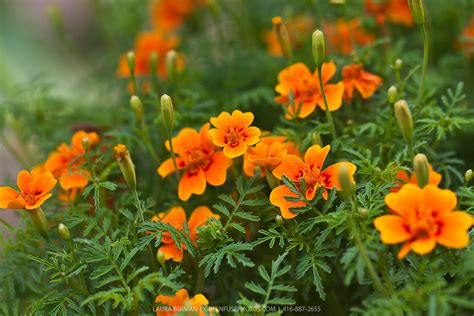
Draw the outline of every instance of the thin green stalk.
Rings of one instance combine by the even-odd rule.
[[[28,168],[30,165],[17,151],[11,143],[10,145],[10,143],[3,133],[4,132],[0,132],[0,140],[3,144],[4,146],[24,168]]]
[[[360,239],[360,238],[357,232],[356,232],[355,236],[356,242],[356,246],[365,263],[368,270],[369,274],[372,279],[374,283],[374,286],[377,291],[382,294],[385,294],[385,290],[379,277],[376,272],[372,263],[368,255],[365,247]]]
[[[151,142],[148,130],[148,128],[145,122],[142,119],[141,126],[141,135],[147,149],[150,154],[155,162],[158,163],[159,161],[158,155],[154,149],[154,148]]]
[[[144,211],[141,205],[137,190],[133,190],[132,192],[133,194],[137,210],[138,210],[141,222],[144,223],[145,220],[143,215]],[[158,268],[156,264],[155,255],[154,257],[153,251],[150,245],[148,245],[147,248],[149,255],[150,259],[150,263],[153,269],[157,272]]]
[[[172,139],[172,130],[169,130],[167,134],[168,134],[168,140],[170,149],[170,153],[174,168],[175,168],[177,180],[179,181],[180,177],[180,173],[176,160],[173,144]]]
[[[420,25],[420,27],[423,38],[423,63],[418,94],[417,103],[415,104],[420,105],[421,100],[423,92],[424,84],[426,76],[427,68],[428,68],[429,50],[429,40],[425,24]]]
[[[204,270],[202,267],[198,267],[198,274],[196,282],[195,293],[201,293],[204,287]]]
[[[78,275],[79,277],[79,282],[84,292],[90,295],[90,292],[85,281],[82,270]],[[78,262],[77,255],[71,239],[67,239],[67,244],[70,249],[74,263],[77,264]]]
[[[334,141],[337,137],[337,136],[333,121],[328,105],[325,92],[321,74],[322,66],[319,66],[317,70],[318,70],[318,76],[320,87],[320,88],[323,98],[325,106],[325,110],[328,123],[330,125],[331,133],[333,139]]]

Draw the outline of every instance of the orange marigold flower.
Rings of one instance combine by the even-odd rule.
[[[288,139],[283,136],[266,136],[261,138],[260,142],[254,147],[249,148],[247,152],[244,154],[243,171],[248,176],[254,176],[256,168],[260,169],[262,176],[266,175],[266,171],[271,171],[280,164],[283,158],[288,154],[293,154],[299,156],[300,154],[295,144],[286,140]]]
[[[353,44],[357,44],[363,46],[374,41],[375,37],[371,34],[367,33],[362,27],[359,19],[354,19],[347,21],[343,19],[340,19],[335,22],[323,22],[323,29],[331,49],[342,54],[347,55],[351,53],[353,49]]]
[[[234,158],[242,155],[247,151],[247,147],[255,144],[259,142],[261,133],[260,129],[254,126],[250,126],[254,119],[254,115],[250,112],[246,112],[244,113],[239,110],[234,110],[231,115],[227,112],[223,112],[217,117],[211,117],[210,122],[216,128],[209,130],[209,134],[211,135],[213,144],[219,147],[223,147],[224,155],[229,158]]]
[[[417,185],[418,185],[418,181],[414,172],[410,175],[404,170],[400,170],[396,175],[396,179],[401,181],[395,181],[398,186],[390,188],[391,192],[398,192],[402,186],[403,186],[407,183],[411,183]],[[442,179],[442,175],[434,170],[431,164],[428,165],[429,169],[429,177],[428,184],[432,184],[433,185],[438,186]]]
[[[187,222],[187,225],[189,229],[189,238],[195,243],[197,239],[197,228],[204,226],[210,217],[219,218],[219,215],[215,214],[206,206],[198,206],[193,212]],[[166,213],[161,213],[157,216],[152,217],[152,221],[160,221],[171,225],[175,228],[182,231],[186,222],[186,213],[182,207],[178,206],[179,207],[174,207]],[[165,260],[171,259],[176,262],[181,262],[183,259],[183,250],[185,246],[181,244],[181,249],[177,246],[169,233],[163,233],[161,242],[165,244],[158,249],[165,255]]]
[[[374,17],[377,24],[383,24],[387,21],[396,24],[402,25],[408,27],[413,26],[414,22],[409,8],[407,0],[365,0],[365,10],[367,14]]]
[[[186,17],[190,15],[195,9],[206,4],[206,0],[154,0],[151,4],[151,9],[152,23],[155,29],[158,30],[168,32],[173,31],[178,28],[182,25]]]
[[[381,84],[382,84],[383,80],[381,77],[363,70],[363,64],[352,64],[343,67],[342,72],[343,81],[345,89],[344,98],[347,103],[351,103],[353,96],[354,88],[358,91],[363,99],[369,99]]]
[[[292,119],[296,117],[304,118],[310,115],[318,105],[321,109],[325,110],[325,106],[319,82],[319,78],[316,69],[313,74],[304,63],[296,63],[284,69],[279,73],[278,78],[279,83],[274,89],[281,95],[274,98],[276,102],[287,106],[287,114],[284,116],[288,119]],[[344,91],[344,84],[341,82],[334,84],[327,83],[334,75],[337,69],[333,61],[322,64],[322,78],[329,108],[330,111],[334,111],[340,108]],[[294,104],[290,104],[290,95],[292,92]]]
[[[200,294],[195,295],[193,298],[190,298],[187,289],[181,289],[176,292],[174,296],[158,295],[155,300],[155,302],[167,306],[158,306],[156,309],[156,315],[161,316],[176,315],[182,313],[186,314],[191,313],[194,315],[198,315],[202,316],[207,315],[215,315],[217,314],[212,307],[208,308],[207,306],[209,302],[204,295]],[[209,313],[207,314],[205,313],[206,309]]]
[[[295,183],[297,187],[301,190],[300,185],[303,179],[306,185],[306,194],[305,198],[309,201],[313,200],[318,189],[322,187],[325,188],[322,194],[323,198],[327,200],[328,194],[327,189],[335,188],[341,191],[341,186],[339,182],[339,170],[342,165],[347,165],[349,170],[349,175],[352,177],[356,170],[356,166],[348,162],[340,162],[332,165],[323,170],[322,168],[325,160],[330,149],[329,145],[322,148],[318,145],[313,145],[305,152],[304,160],[297,156],[293,155],[287,155],[283,160],[280,165],[273,170],[273,175],[280,180],[284,174],[286,176]],[[303,201],[295,202],[288,201],[285,197],[299,197],[294,193],[285,185],[281,185],[272,190],[270,197],[270,202],[275,206],[279,207],[283,218],[289,219],[299,215],[290,210],[290,208],[306,206]]]
[[[183,128],[178,135],[172,139],[173,148],[176,155],[177,168],[184,171],[179,184],[178,193],[179,198],[184,201],[188,200],[192,194],[202,195],[206,188],[206,182],[214,186],[219,186],[225,183],[228,168],[232,165],[232,161],[228,158],[220,151],[216,151],[211,139],[209,128],[210,126],[208,122],[201,129],[199,133],[195,130],[191,128]],[[171,158],[162,163],[156,171],[163,177],[166,177],[176,171]],[[165,146],[170,150],[169,142],[166,141]]]
[[[390,209],[392,215],[384,215],[375,219],[374,224],[381,235],[382,242],[386,244],[393,244],[404,243],[398,254],[398,258],[402,259],[412,250],[417,253],[423,255],[432,251],[437,243],[450,248],[462,248],[467,246],[469,242],[467,231],[472,225],[474,219],[468,213],[461,211],[454,211],[457,204],[457,197],[452,191],[440,189],[434,185],[428,184],[422,190],[419,186],[412,184],[405,184],[398,193],[389,193],[385,198],[385,202]]]
[[[461,39],[461,45],[464,52],[467,57],[470,58],[474,57],[474,16],[472,16],[469,22],[465,27],[462,34]]]
[[[51,172],[45,172],[39,173],[35,171],[29,172],[25,170],[19,172],[17,179],[17,184],[19,191],[17,191],[10,187],[0,187],[0,208],[32,210],[38,208],[48,199],[53,195],[50,192],[56,184],[57,181]]]
[[[157,68],[158,73],[162,78],[166,77],[166,70],[165,57],[167,52],[177,47],[179,43],[179,37],[166,35],[159,32],[145,32],[138,35],[135,41],[135,46],[133,50],[135,55],[135,68],[134,73],[136,76],[147,75],[151,74],[151,53],[156,52],[158,57]],[[127,60],[127,55],[123,54],[120,58],[117,73],[118,76],[123,77],[130,77],[130,72]],[[178,69],[182,69],[184,66],[184,58],[182,55],[178,55]]]
[[[287,28],[292,46],[296,48],[302,46],[307,38],[307,35],[311,33],[314,29],[314,22],[312,18],[304,15],[301,15],[285,20],[285,24]],[[263,34],[263,39],[266,44],[268,53],[274,56],[279,57],[283,55],[281,48],[276,35],[274,31],[270,30],[266,30]]]

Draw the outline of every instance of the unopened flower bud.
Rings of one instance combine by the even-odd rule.
[[[120,169],[129,187],[132,191],[136,191],[136,178],[135,167],[131,158],[128,150],[126,146],[122,144],[119,144],[114,147],[114,154]]]
[[[393,86],[390,86],[387,92],[388,98],[389,103],[392,104],[397,100],[398,95],[398,91],[396,87],[392,85]]]
[[[168,134],[171,134],[173,128],[174,120],[174,113],[173,104],[171,99],[169,95],[164,94],[161,98],[161,109],[163,121],[166,130],[167,130]]]
[[[398,124],[403,136],[406,141],[411,141],[413,133],[413,123],[411,113],[407,103],[405,100],[398,100],[394,105],[395,114]]]
[[[152,51],[150,55],[150,65],[151,73],[155,75],[157,73],[158,69],[158,53],[156,51]]]
[[[286,27],[283,22],[282,18],[280,16],[276,16],[272,18],[273,31],[276,33],[277,40],[281,48],[283,54],[287,59],[291,58],[292,51],[291,48],[291,43],[288,31]]]
[[[312,132],[311,135],[311,141],[312,145],[316,145],[316,144],[321,146],[321,148],[323,144],[320,134],[316,132]]]
[[[48,227],[46,218],[43,211],[42,211],[41,207],[37,207],[39,208],[28,210],[28,214],[29,214],[31,218],[33,223],[40,234],[41,236],[47,240],[49,240]]]
[[[68,240],[70,237],[70,232],[67,226],[62,223],[61,222],[58,226],[58,232],[61,238],[65,240]]]
[[[275,222],[279,225],[281,225],[283,223],[283,219],[282,216],[278,215],[276,215],[275,218]]]
[[[312,51],[315,64],[319,67],[324,63],[325,55],[325,44],[324,37],[323,33],[319,30],[317,30],[313,32],[312,37]]]
[[[172,81],[176,78],[177,72],[177,54],[175,50],[171,50],[167,52],[165,60],[167,73],[167,76],[170,81]]]
[[[362,218],[360,219],[365,219],[367,217],[368,213],[368,209],[366,208],[359,207],[358,209],[360,217]]]
[[[414,157],[413,166],[414,170],[419,187],[422,188],[429,183],[429,164],[427,158],[424,154],[418,154]]]
[[[394,64],[394,68],[399,71],[403,67],[403,63],[402,59],[398,58],[399,59],[396,59]]]
[[[424,10],[422,0],[408,0],[408,2],[412,17],[416,24],[423,24],[425,23]]]
[[[465,177],[466,184],[470,182],[471,181],[473,177],[473,173],[472,169],[468,169],[465,173],[464,177]]]
[[[330,0],[330,3],[336,5],[344,5],[346,1],[344,0]]]
[[[130,100],[130,104],[137,120],[141,122],[143,119],[143,106],[140,99],[137,96],[133,95]]]
[[[165,263],[166,259],[165,254],[164,252],[159,250],[157,253],[156,258],[158,262],[162,265]]]
[[[133,75],[135,70],[135,55],[133,51],[129,51],[127,54],[127,61],[130,73],[131,74]]]
[[[266,176],[265,174],[267,182],[270,188],[271,189],[273,190],[275,188],[279,185],[280,185],[280,180],[273,175],[273,173],[268,170],[267,169]]]
[[[84,137],[82,140],[82,145],[84,149],[86,152],[89,151],[90,147],[90,139],[88,137]]]
[[[339,169],[338,178],[343,197],[346,199],[350,197],[354,191],[355,189],[355,184],[353,179],[350,173],[349,167],[348,167],[347,163],[343,163]]]

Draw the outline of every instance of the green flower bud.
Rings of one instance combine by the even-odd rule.
[[[275,33],[283,54],[287,59],[291,58],[292,52],[291,43],[288,31],[286,27],[283,22],[282,18],[280,16],[276,16],[272,18],[273,31],[275,32]]]
[[[422,188],[429,183],[429,164],[427,158],[424,154],[418,154],[414,157],[413,166],[414,170],[418,183],[419,187]]]
[[[465,177],[466,184],[470,182],[471,181],[473,177],[473,173],[472,169],[468,169],[465,173],[464,177]]]
[[[350,176],[349,168],[346,163],[343,163],[339,169],[338,179],[339,181],[343,197],[347,199],[351,196],[355,189],[355,184],[353,179],[351,175]]]
[[[267,171],[265,176],[268,184],[271,189],[273,189],[280,185],[280,180],[273,175],[272,172],[268,171]]]
[[[58,232],[61,238],[65,240],[68,240],[70,237],[70,232],[67,226],[62,223],[61,222],[58,226]]]
[[[162,265],[164,265],[164,264],[166,260],[165,254],[164,252],[159,250],[157,253],[156,258],[158,262]]]
[[[137,120],[141,122],[142,121],[143,121],[144,112],[143,110],[143,106],[140,99],[137,96],[133,95],[130,100],[130,104]]]
[[[129,187],[132,191],[136,191],[136,185],[137,187],[135,168],[133,162],[131,158],[128,150],[126,146],[122,144],[119,144],[114,147],[114,154],[120,169]]]
[[[89,151],[90,147],[90,139],[88,137],[84,137],[82,140],[82,145],[84,149],[86,152]]]
[[[135,55],[133,51],[129,51],[127,54],[127,61],[130,73],[130,74],[134,74],[135,66]]]
[[[387,92],[388,98],[389,103],[392,104],[397,100],[398,95],[398,91],[396,87],[392,85],[388,90]]]
[[[408,0],[409,7],[413,18],[416,24],[424,24],[425,22],[423,4],[422,0]]]
[[[314,146],[316,144],[321,146],[321,148],[323,144],[320,134],[316,132],[312,132],[311,135],[311,142]]]
[[[407,103],[405,100],[398,100],[394,105],[395,114],[398,124],[403,136],[406,141],[411,141],[413,133],[413,123],[411,113]]]
[[[171,133],[173,128],[174,120],[174,113],[173,104],[171,99],[168,95],[164,94],[161,98],[161,109],[163,121],[165,128],[170,135]]]
[[[48,227],[46,218],[45,217],[44,213],[40,207],[37,208],[32,210],[27,211],[31,218],[33,223],[38,231],[42,237],[49,241]]]
[[[359,214],[361,218],[362,219],[363,219],[367,218],[368,212],[368,210],[369,209],[360,207],[359,209],[358,207]]]
[[[324,37],[323,33],[319,30],[317,30],[313,32],[312,37],[312,51],[315,64],[319,67],[324,63],[325,55],[325,44]]]
[[[283,219],[282,216],[278,215],[276,215],[275,218],[275,222],[279,225],[281,225],[283,223]]]
[[[398,58],[398,60],[397,58],[394,64],[394,68],[397,70],[401,70],[402,66],[403,66],[403,62],[402,60]]]
[[[170,81],[172,81],[176,78],[177,72],[177,54],[175,50],[171,50],[167,52],[165,60],[167,73],[167,76]]]
[[[158,55],[156,51],[152,51],[150,55],[150,62],[151,70],[152,74],[156,74],[158,70]]]

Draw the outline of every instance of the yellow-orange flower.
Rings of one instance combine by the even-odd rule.
[[[463,51],[468,58],[470,58],[474,57],[474,16],[471,16],[469,22],[465,27],[462,34],[461,39],[461,46],[463,50]]]
[[[383,24],[388,21],[394,24],[402,25],[408,27],[413,26],[414,22],[409,8],[407,0],[365,0],[365,10],[368,15],[373,16],[378,24]]]
[[[167,306],[158,306],[156,309],[156,316],[165,316],[176,315],[181,313],[185,314],[189,314],[202,316],[206,315],[205,311],[207,310],[209,315],[215,315],[218,313],[212,307],[208,308],[207,306],[209,302],[204,295],[200,294],[195,295],[193,298],[190,298],[187,289],[181,289],[176,292],[174,296],[158,295],[155,300],[155,302]]]
[[[234,158],[242,155],[247,151],[247,147],[259,143],[261,131],[258,127],[250,126],[254,119],[254,115],[250,112],[246,112],[244,113],[239,110],[234,110],[231,115],[227,112],[223,112],[217,117],[211,117],[210,122],[216,128],[209,130],[209,134],[211,135],[213,144],[219,147],[223,147],[224,155],[229,158]]]
[[[294,143],[287,141],[287,138],[283,136],[266,136],[261,138],[261,141],[254,147],[250,147],[244,155],[243,170],[247,176],[254,176],[256,168],[259,168],[263,177],[267,171],[271,171],[280,164],[283,158],[288,154],[293,154],[299,156],[299,152]]]
[[[0,187],[0,208],[33,210],[39,207],[48,199],[53,195],[49,192],[53,189],[57,182],[52,173],[50,172],[45,172],[39,173],[34,170],[30,172],[23,170],[18,173],[17,180],[18,191],[10,187]]]
[[[186,17],[190,15],[194,10],[200,6],[205,5],[207,1],[205,0],[154,0],[151,4],[152,23],[155,29],[162,31],[169,32],[173,31],[178,28],[182,25]]]
[[[405,170],[401,170],[396,174],[396,179],[400,181],[396,181],[397,187],[392,187],[390,190],[393,192],[398,192],[403,185],[407,183],[411,183],[417,185],[418,185],[418,181],[414,172],[410,176]],[[428,184],[431,184],[436,186],[440,183],[442,179],[442,175],[434,170],[431,164],[428,165],[429,169],[429,175]]]
[[[209,123],[207,123],[201,129],[199,133],[195,130],[191,128],[183,128],[178,135],[172,139],[173,148],[176,155],[176,161],[178,169],[185,171],[180,180],[178,191],[179,198],[184,201],[188,200],[192,194],[202,195],[206,188],[206,182],[214,186],[219,186],[225,183],[227,174],[227,169],[232,165],[232,161],[228,158],[220,151],[216,151],[210,136]],[[162,163],[156,171],[163,177],[166,177],[176,171],[171,158]],[[169,141],[166,141],[165,146],[170,150]]]
[[[189,229],[189,237],[194,243],[197,239],[197,228],[204,226],[210,217],[219,218],[219,215],[215,214],[206,206],[198,206],[193,212],[187,222],[187,225]],[[186,222],[186,213],[182,207],[178,206],[179,207],[174,207],[166,213],[161,213],[157,216],[152,217],[152,221],[160,221],[171,225],[175,228],[182,231]],[[158,249],[165,255],[165,260],[171,259],[174,261],[179,262],[183,260],[183,250],[186,246],[181,245],[182,249],[179,248],[171,237],[170,233],[167,232],[163,233],[161,242],[165,244]]]
[[[313,74],[304,63],[296,63],[284,69],[279,73],[278,78],[279,82],[275,89],[280,95],[275,98],[276,102],[287,106],[287,113],[285,117],[288,119],[292,119],[296,117],[304,118],[310,115],[318,106],[325,111],[325,106],[319,82],[318,75],[316,69]],[[327,100],[330,111],[334,111],[340,108],[344,91],[344,84],[341,82],[335,84],[327,83],[334,75],[336,71],[336,65],[332,61],[323,64],[321,73]],[[292,92],[294,104],[290,104],[290,95]]]
[[[314,23],[313,19],[305,15],[301,15],[285,20],[285,25],[287,28],[292,46],[296,48],[303,45],[305,40],[307,39],[307,35],[311,33],[314,29]],[[278,57],[283,55],[281,48],[276,35],[273,30],[266,30],[263,34],[263,38],[266,44],[267,48],[267,52],[272,55]]]
[[[323,22],[323,29],[330,45],[330,48],[336,52],[346,55],[350,54],[353,49],[353,44],[357,44],[363,46],[374,41],[375,37],[371,34],[367,33],[362,27],[359,19],[354,19],[347,21],[343,19],[340,19],[335,22]]]
[[[381,77],[363,70],[363,64],[352,64],[343,67],[342,72],[343,81],[345,89],[344,95],[344,99],[349,103],[352,101],[354,89],[358,91],[363,99],[369,99],[381,84],[382,84],[383,80]]]
[[[419,186],[412,184],[405,184],[398,193],[390,193],[385,197],[385,201],[392,214],[381,216],[375,219],[374,224],[381,235],[382,242],[386,244],[393,244],[404,243],[398,254],[399,259],[404,258],[411,250],[422,255],[429,253],[434,249],[437,243],[450,248],[462,248],[467,246],[469,242],[467,231],[472,225],[474,219],[468,213],[461,211],[454,211],[457,204],[456,196],[452,191],[440,189],[434,185],[428,184],[422,190]]]
[[[158,56],[157,64],[157,69],[158,73],[162,78],[166,77],[166,67],[165,58],[167,52],[177,47],[179,43],[179,38],[175,36],[167,35],[160,32],[143,32],[138,35],[135,41],[135,46],[133,50],[135,55],[135,68],[134,73],[136,76],[147,75],[151,74],[151,55],[154,51]],[[130,72],[126,54],[123,54],[120,58],[117,73],[118,76],[123,77],[130,77]],[[184,66],[184,58],[182,55],[178,55],[178,69],[182,69]]]
[[[304,180],[306,185],[306,194],[305,198],[309,201],[314,199],[316,191],[321,187],[325,188],[322,194],[323,198],[327,200],[328,194],[327,189],[335,188],[341,191],[341,186],[339,182],[339,170],[344,163],[348,167],[349,175],[352,177],[356,170],[356,166],[349,162],[340,162],[332,165],[323,170],[323,165],[328,153],[330,149],[329,145],[322,148],[318,145],[313,145],[305,152],[304,160],[294,155],[287,155],[283,160],[280,165],[273,170],[273,175],[279,179],[284,175],[294,182],[301,192],[301,181]],[[275,206],[279,207],[283,218],[292,218],[298,215],[290,210],[290,208],[301,207],[305,206],[305,202],[301,201],[297,202],[288,201],[285,197],[298,197],[298,195],[292,192],[289,187],[283,184],[273,189],[270,195],[270,202]]]
[[[89,173],[82,168],[83,160],[82,155],[86,153],[86,149],[83,144],[85,139],[87,139],[90,148],[100,141],[99,135],[95,132],[87,132],[80,130],[72,136],[70,145],[63,143],[49,156],[43,166],[44,170],[52,173],[55,178],[59,179],[60,185],[63,190],[68,191],[74,189],[81,189],[87,186]]]

